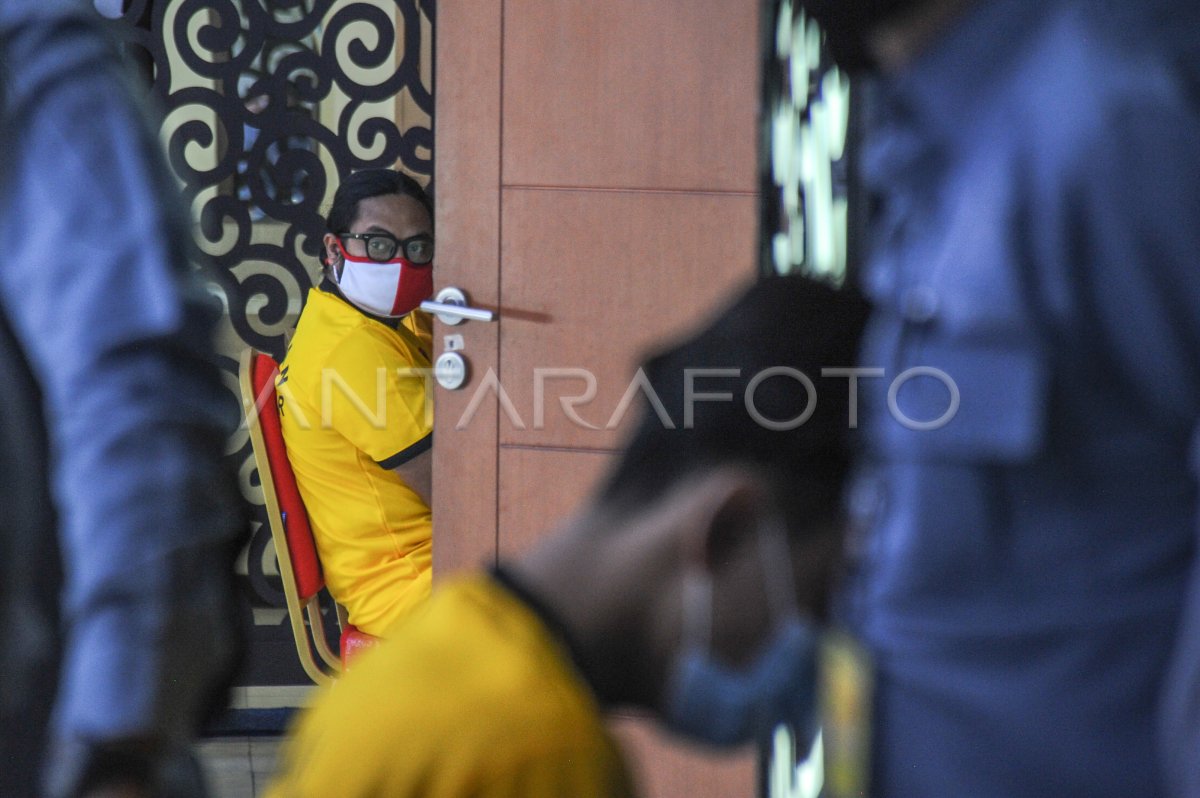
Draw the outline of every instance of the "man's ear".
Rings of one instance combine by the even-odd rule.
[[[769,491],[761,478],[750,470],[732,467],[716,469],[707,474],[690,487],[691,495],[689,518],[682,533],[685,537],[685,556],[689,563],[702,568],[710,573],[720,569],[740,547],[754,544],[756,531],[766,518],[774,513]]]
[[[337,245],[337,239],[332,233],[326,233],[323,237],[322,242],[324,253],[324,263],[332,269],[336,268],[335,266],[340,259],[340,255]]]

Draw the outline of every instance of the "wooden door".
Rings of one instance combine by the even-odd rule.
[[[449,335],[457,335],[471,373],[460,391],[437,390],[434,459],[434,579],[524,551],[581,501],[611,462],[627,424],[609,424],[646,348],[689,329],[756,273],[756,128],[759,42],[756,0],[442,0],[438,3],[436,66],[436,232],[439,246],[437,285],[462,287],[473,305],[498,310],[498,323],[434,324],[435,351],[443,352]],[[624,717],[613,721],[646,795],[697,798],[754,795],[753,754],[721,758],[672,746],[644,721]],[[565,411],[558,398],[585,395],[593,374],[595,398]]]

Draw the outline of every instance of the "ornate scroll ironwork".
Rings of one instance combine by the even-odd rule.
[[[830,59],[819,28],[803,11],[800,0],[764,0],[761,6],[763,23],[759,161],[760,193],[760,263],[763,274],[799,272],[841,285],[853,270],[862,229],[857,222],[861,199],[855,192],[852,171],[854,148],[849,80]],[[780,724],[768,745],[760,747],[760,794],[767,798],[814,798],[818,795],[862,794],[847,788],[861,771],[855,758],[863,742],[842,728],[825,728],[809,751],[797,750],[797,730]],[[831,647],[827,642],[822,651],[823,679],[839,678],[831,666]],[[848,666],[840,664],[843,681]]]
[[[761,235],[763,271],[785,273],[797,271],[839,282],[844,280],[855,240],[849,231],[852,219],[850,204],[850,82],[829,57],[819,29],[794,0],[764,0],[764,18],[761,131],[760,142]]]
[[[322,231],[322,211],[341,177],[358,168],[399,165],[418,176],[432,177],[432,93],[420,65],[430,46],[421,33],[434,18],[434,4],[417,0],[337,2],[333,0],[133,0],[117,28],[128,45],[153,65],[152,93],[165,115],[164,137],[171,166],[199,220],[199,243],[223,275],[232,327],[243,342],[280,356],[284,330],[279,327],[298,288],[309,285]],[[425,119],[403,130],[396,124],[396,101],[403,96]],[[247,270],[239,267],[250,261],[272,264],[276,269]],[[255,234],[281,226],[274,236]]]
[[[126,0],[123,14],[111,24],[131,60],[140,67],[164,120],[162,137],[171,168],[196,221],[195,238],[214,275],[213,293],[220,297],[228,315],[218,343],[231,394],[237,396],[236,366],[239,350],[248,345],[282,359],[286,337],[319,270],[317,257],[324,228],[323,215],[341,178],[358,169],[383,166],[401,168],[432,188],[433,147],[432,32],[436,15],[435,0]],[[259,482],[244,426],[230,434],[229,455],[236,460],[245,497],[260,519],[246,550],[246,576],[259,627],[277,624],[284,601],[277,582]]]

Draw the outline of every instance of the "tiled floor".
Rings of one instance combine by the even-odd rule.
[[[206,771],[211,798],[257,798],[263,795],[273,773],[282,738],[277,736],[232,736],[201,740],[197,746]],[[268,709],[282,707],[303,707],[314,694],[312,685],[267,687],[257,686],[234,688],[229,707],[233,709]]]
[[[273,771],[281,742],[281,737],[226,737],[201,741],[198,746],[205,769],[212,798],[257,798],[264,795]]]
[[[233,688],[230,703],[231,709],[255,709],[281,707],[304,707],[313,695],[314,688],[311,684],[300,686],[254,686]]]

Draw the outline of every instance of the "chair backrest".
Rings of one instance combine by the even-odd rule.
[[[321,566],[304,503],[299,491],[286,451],[279,415],[275,379],[279,371],[277,362],[267,354],[258,353],[253,357],[251,377],[256,401],[256,409],[269,464],[269,475],[273,484],[281,515],[290,562],[300,600],[307,601],[318,593],[325,585]]]
[[[305,508],[286,451],[278,412],[275,385],[278,365],[271,356],[246,349],[239,365],[239,381],[254,457],[259,474],[298,655],[305,672],[318,684],[326,683],[341,672],[341,664],[328,645],[319,604],[319,594],[325,584],[317,551]]]

